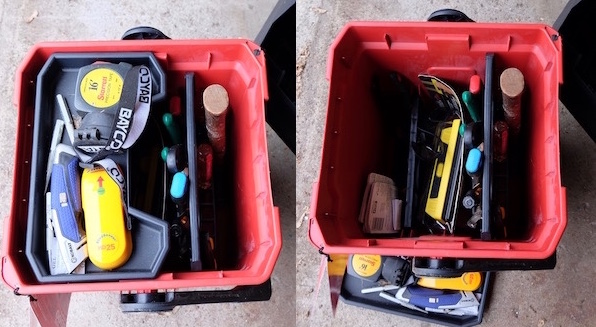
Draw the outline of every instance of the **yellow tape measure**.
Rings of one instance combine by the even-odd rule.
[[[348,264],[348,274],[366,280],[374,282],[378,280],[381,274],[382,270],[382,258],[380,255],[358,254],[354,254],[349,257]]]
[[[123,92],[125,78],[132,65],[125,63],[116,64],[110,63],[96,63],[80,68],[77,78],[77,83],[75,95],[75,109],[87,112],[102,110],[117,109]]]

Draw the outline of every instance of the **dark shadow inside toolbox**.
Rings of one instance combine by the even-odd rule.
[[[596,10],[596,3],[592,1],[573,0],[568,2],[553,26],[560,34],[563,40],[563,78],[564,82],[560,89],[560,99],[592,139],[596,141],[596,111],[592,110],[596,103],[596,45],[592,42],[585,42],[585,35],[593,35],[596,29],[592,24],[587,24],[593,17]]]
[[[427,63],[418,64],[406,58],[400,58],[398,52],[393,56],[386,56],[383,50],[369,50],[364,52],[353,67],[353,75],[346,79],[355,83],[366,81],[366,87],[345,86],[352,91],[342,99],[336,99],[360,110],[367,110],[366,114],[356,114],[359,120],[357,129],[343,140],[352,145],[352,154],[367,160],[358,159],[347,165],[352,174],[356,174],[355,182],[362,184],[368,173],[373,172],[391,177],[396,182],[398,198],[405,199],[407,189],[409,133],[412,98],[406,99],[398,84],[410,84],[415,89],[412,93],[421,95],[418,118],[418,130],[425,129],[429,135],[437,125],[430,122],[434,104],[424,92],[417,74],[428,73],[444,80],[460,95],[467,87],[467,82],[472,74],[479,74],[484,80],[484,55],[465,58],[466,64],[474,68],[440,67],[427,67]],[[528,205],[533,200],[527,164],[530,160],[530,141],[532,125],[532,118],[524,110],[525,116],[521,117],[523,122],[521,133],[515,143],[510,141],[506,161],[493,163],[492,207],[491,216],[493,239],[525,240],[531,237],[533,222],[531,209]],[[411,229],[405,228],[401,231],[402,238],[429,234],[428,225],[423,225],[424,205],[429,178],[435,161],[418,159],[418,164]],[[528,68],[521,64],[536,58],[527,59],[527,54],[512,54],[505,56],[495,55],[493,100],[494,104],[494,121],[503,120],[501,93],[498,87],[498,76],[507,67],[516,67],[525,72]],[[455,235],[480,238],[479,229],[472,229],[465,224],[472,213],[459,203]],[[531,105],[533,83],[527,82],[522,99],[524,108]],[[355,225],[345,231],[350,237],[358,237],[361,228]],[[469,178],[464,171],[462,190],[472,187]],[[350,201],[350,205],[338,207],[347,210],[359,210],[353,206],[360,201]],[[498,207],[505,208],[505,216],[501,219],[497,213]],[[378,235],[374,238],[395,237],[395,235]],[[405,80],[395,84],[396,75]],[[361,198],[364,187],[359,187]],[[341,124],[349,119],[339,119]],[[465,59],[453,58],[454,62]],[[432,232],[442,236],[440,231]],[[395,71],[388,67],[396,67]]]
[[[171,224],[167,217],[177,210],[166,195],[172,176],[164,173],[164,164],[160,156],[161,149],[167,142],[167,134],[160,123],[161,117],[167,108],[167,101],[163,101],[166,92],[178,95],[184,100],[184,76],[178,72],[168,72],[167,81],[160,65],[151,53],[111,53],[74,54],[54,54],[42,69],[38,78],[34,129],[30,195],[25,252],[37,280],[42,283],[55,282],[77,282],[153,278],[162,272],[190,271],[188,252],[180,250],[178,241],[172,239]],[[121,155],[109,156],[126,172],[128,189],[129,214],[132,218],[132,253],[129,260],[121,267],[111,271],[103,271],[95,267],[87,258],[85,274],[70,274],[50,275],[46,243],[45,205],[44,179],[54,123],[61,115],[55,97],[60,92],[71,107],[74,103],[74,92],[78,69],[98,60],[115,63],[126,62],[134,65],[143,64],[150,68],[154,79],[153,91],[153,101],[149,120],[141,137],[129,151]],[[207,254],[202,248],[200,259],[218,263],[216,268],[214,264],[204,263],[203,270],[237,269],[239,265],[238,259],[237,224],[234,218],[237,214],[233,197],[233,159],[228,154],[223,165],[214,167],[213,187],[209,190],[199,192],[199,211],[202,216],[200,233],[204,247],[208,248],[209,236],[213,238],[215,251]],[[200,102],[195,100],[196,118],[205,114],[199,111]],[[204,140],[204,131],[199,130],[197,141]],[[195,98],[200,98],[201,88],[195,87]],[[180,116],[178,124],[184,127],[184,116]],[[237,137],[232,129],[227,140]],[[62,143],[70,143],[67,136],[63,134]],[[233,122],[234,117],[231,113],[228,119]],[[228,148],[234,148],[235,144],[228,144]],[[199,87],[205,87],[204,83],[199,83]],[[201,76],[197,74],[196,79],[200,80]]]
[[[130,205],[170,222],[170,251],[161,271],[188,271],[190,256],[190,234],[187,226],[180,226],[180,235],[173,231],[173,217],[177,217],[176,206],[169,197],[168,192],[172,182],[171,174],[167,172],[166,166],[160,155],[162,149],[173,144],[160,119],[169,109],[162,103],[154,107],[147,130],[130,150],[132,169],[130,169],[129,177],[132,185],[142,185],[142,187],[130,188]],[[198,211],[200,219],[200,234],[202,270],[236,269],[237,264],[238,250],[236,224],[232,217],[236,215],[232,192],[233,183],[231,175],[233,158],[228,155],[222,165],[214,165],[212,186],[206,190],[198,189]],[[203,90],[195,86],[195,115],[197,144],[208,142],[205,128],[204,111],[199,100]],[[168,97],[176,96],[181,99],[181,107],[186,108],[185,97],[184,76],[170,71],[168,77]],[[187,133],[185,126],[186,117],[181,115],[174,118],[183,135]],[[209,237],[213,242],[213,252],[209,252]]]

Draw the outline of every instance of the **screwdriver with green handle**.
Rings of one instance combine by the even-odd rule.
[[[478,105],[474,95],[469,91],[464,91],[462,94],[462,99],[473,121],[476,122],[480,121],[482,119],[480,111],[478,107]]]
[[[178,125],[176,123],[172,114],[170,113],[166,113],[162,116],[162,120],[165,127],[168,132],[173,143],[174,144],[181,144],[182,140]]]

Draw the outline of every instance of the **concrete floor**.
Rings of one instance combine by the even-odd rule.
[[[33,44],[42,41],[73,40],[117,40],[129,28],[141,25],[149,25],[160,29],[167,35],[175,39],[228,38],[255,38],[277,1],[273,0],[262,0],[246,2],[230,1],[177,1],[173,2],[150,0],[133,2],[123,1],[94,1],[78,0],[54,2],[40,1],[14,1],[2,0],[0,4],[0,76],[2,83],[0,90],[0,149],[3,154],[0,159],[0,215],[2,220],[9,215],[16,125],[15,109],[12,103],[14,75],[17,67]],[[295,204],[295,157],[272,131],[267,132],[274,204],[280,207],[284,244],[282,251],[272,276],[273,295],[269,302],[238,304],[219,304],[179,307],[167,314],[124,314],[119,311],[119,295],[113,292],[81,293],[72,295],[67,326],[172,326],[206,325],[211,326],[276,326],[294,324],[295,300],[295,233],[293,215]],[[29,307],[27,298],[14,295],[3,285],[0,290],[0,326],[27,326],[29,322]],[[27,19],[34,16],[33,20],[27,24]],[[0,224],[0,236],[4,224]]]
[[[320,256],[308,241],[306,215],[310,202],[311,185],[318,177],[322,139],[326,114],[328,82],[325,78],[328,49],[340,29],[350,20],[398,20],[423,21],[435,10],[445,8],[459,9],[478,22],[536,22],[552,25],[566,4],[567,0],[527,1],[516,0],[480,1],[461,0],[453,1],[407,1],[345,1],[299,0],[297,16],[298,27],[296,56],[298,63],[298,125],[296,210],[297,224],[297,299],[296,316],[297,326],[431,326],[426,323],[347,305],[340,301],[335,318],[332,316],[326,277],[317,296],[316,291]],[[596,248],[595,244],[596,225],[593,221],[596,190],[594,179],[596,175],[596,146],[566,109],[560,105],[560,140],[562,184],[567,187],[568,227],[558,248],[558,261],[556,269],[549,271],[527,272],[505,272],[497,274],[488,310],[485,314],[483,326],[593,326],[596,315],[596,304],[593,300],[593,280],[596,275]]]

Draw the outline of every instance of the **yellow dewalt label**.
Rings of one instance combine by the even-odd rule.
[[[365,277],[369,277],[374,275],[381,268],[382,260],[380,255],[354,255],[351,262],[353,270],[360,276]]]
[[[110,107],[118,103],[122,94],[123,84],[123,78],[115,71],[108,68],[98,68],[92,70],[85,75],[82,80],[80,86],[80,93],[85,102],[96,108],[102,109]]]

